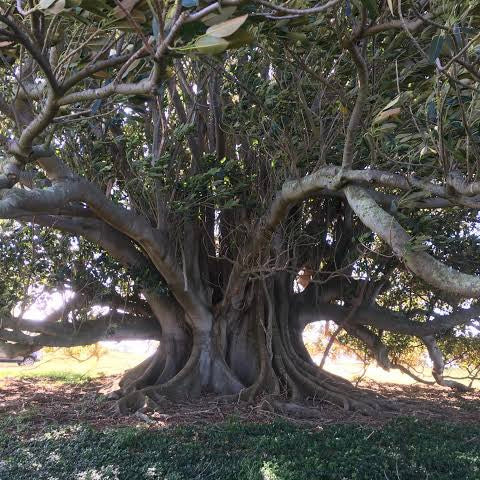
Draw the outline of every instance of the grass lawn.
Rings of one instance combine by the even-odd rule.
[[[98,431],[82,424],[50,428],[34,435],[28,436],[28,418],[3,420],[0,442],[0,479],[5,480],[50,480],[61,479],[96,480],[124,480],[146,479],[179,480],[205,479],[220,480],[238,479],[247,480],[443,480],[478,480],[480,476],[480,425],[451,425],[447,423],[413,419],[397,419],[386,424],[381,428],[356,425],[333,425],[306,429],[286,423],[257,424],[239,423],[234,420],[208,426],[193,426],[168,429],[153,429],[145,427],[128,427]],[[18,434],[5,434],[13,427],[19,429]]]
[[[0,480],[134,480],[138,479],[179,480],[431,480],[480,480],[480,397],[478,393],[458,395],[449,390],[418,385],[382,385],[379,391],[380,395],[408,402],[408,410],[382,420],[344,412],[331,404],[322,406],[322,418],[316,423],[288,422],[255,406],[235,404],[222,407],[215,400],[171,405],[150,416],[150,423],[145,423],[134,417],[119,417],[114,414],[113,404],[99,394],[117,377],[104,377],[118,374],[140,362],[145,356],[129,353],[111,352],[103,357],[82,362],[58,355],[48,356],[32,367],[0,366]]]
[[[104,376],[118,375],[135,366],[145,359],[147,355],[136,353],[110,350],[98,359],[94,358],[84,361],[79,361],[58,351],[44,355],[41,361],[31,366],[22,367],[15,364],[0,364],[0,386],[4,378],[41,378],[52,380],[68,382],[81,382]],[[363,380],[382,383],[386,382],[404,385],[410,385],[416,383],[413,379],[397,370],[393,370],[388,372],[372,364],[367,370]],[[363,366],[357,363],[346,360],[327,362],[327,369],[333,373],[355,381],[362,372]],[[467,374],[459,369],[446,370],[446,374],[458,377],[463,377]],[[426,380],[432,380],[429,368],[425,368],[423,373]],[[480,380],[474,381],[474,388],[480,388]],[[462,380],[462,383],[468,384],[468,380]]]
[[[0,364],[0,380],[8,378],[42,378],[50,380],[56,380],[69,383],[87,381],[94,378],[119,374],[137,365],[147,357],[144,355],[114,351],[109,351],[107,354],[103,355],[98,359],[94,357],[84,361],[80,361],[59,352],[55,352],[44,355],[40,361],[32,366],[19,366],[15,364]]]
[[[118,375],[137,365],[146,358],[147,354],[109,350],[98,359],[92,358],[85,361],[79,361],[66,355],[60,351],[45,354],[41,361],[30,367],[26,366],[22,367],[15,364],[0,364],[0,385],[3,378],[43,378],[49,380],[53,380],[69,382],[81,382],[104,376]],[[397,370],[386,371],[372,364],[367,370],[363,380],[384,383],[392,383],[404,385],[410,385],[416,383],[413,379]],[[354,381],[364,372],[361,364],[346,360],[339,361],[327,361],[326,369],[333,373]],[[449,369],[445,374],[463,378],[467,373],[459,369]],[[430,381],[433,380],[429,367],[425,367],[419,375]],[[480,388],[480,381],[476,380],[473,385],[476,388]],[[462,380],[462,383],[468,384],[468,380]]]

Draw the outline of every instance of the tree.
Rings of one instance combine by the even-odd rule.
[[[140,338],[161,340],[158,353],[124,375],[119,393],[124,411],[146,396],[152,399],[193,397],[207,391],[250,401],[264,394],[301,401],[320,397],[352,409],[371,410],[379,404],[375,398],[315,365],[303,345],[302,332],[306,324],[323,319],[333,321],[351,344],[359,342],[383,368],[401,367],[397,353],[423,342],[433,362],[433,376],[440,385],[460,386],[443,376],[444,361],[439,346],[447,338],[466,338],[479,319],[480,268],[477,226],[480,198],[478,29],[480,24],[480,8],[475,1],[450,2],[330,1],[310,8],[301,0],[293,8],[267,1],[226,0],[216,3],[144,1],[20,0],[14,5],[1,1],[0,49],[2,65],[1,129],[4,152],[0,214],[3,236],[1,349],[10,356],[30,352],[45,346],[76,346],[108,339]],[[51,291],[71,291],[65,307],[37,323],[12,314],[12,307],[25,306]]]

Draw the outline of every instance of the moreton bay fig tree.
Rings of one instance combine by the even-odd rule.
[[[0,2],[0,139],[2,158],[0,181],[1,255],[0,296],[0,350],[3,356],[25,355],[46,346],[63,347],[91,344],[101,340],[158,339],[158,352],[124,375],[118,395],[122,412],[140,407],[146,399],[189,399],[207,393],[250,402],[268,394],[272,405],[292,405],[323,399],[354,410],[373,411],[380,400],[315,365],[301,336],[306,325],[321,320],[335,322],[337,341],[361,350],[385,369],[398,368],[411,373],[403,353],[421,346],[431,359],[436,383],[460,389],[464,386],[444,376],[445,353],[480,365],[476,329],[480,316],[480,246],[478,240],[480,191],[480,5],[476,0],[436,1],[331,0],[327,2],[250,0],[26,0]],[[54,292],[65,294],[65,304],[39,322],[26,319],[22,312]]]

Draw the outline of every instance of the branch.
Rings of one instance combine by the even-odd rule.
[[[380,337],[363,326],[359,325],[351,325],[347,323],[343,326],[347,333],[362,341],[366,346],[381,368],[388,370],[392,367],[388,354],[388,350],[382,341]]]
[[[348,202],[362,223],[384,240],[392,249],[396,256],[403,260],[408,269],[432,286],[446,292],[458,294],[463,297],[480,297],[480,277],[463,273],[444,264],[425,252],[412,250],[413,239],[395,219],[378,205],[361,187],[349,186],[344,189]]]
[[[105,98],[116,94],[127,95],[136,95],[150,93],[155,85],[149,78],[136,83],[110,83],[102,87],[83,90],[63,96],[58,102],[59,106]]]
[[[433,385],[436,383],[433,381],[429,381],[422,378],[417,375],[408,368],[403,365],[397,363],[393,363],[390,367],[396,369],[409,376],[414,380],[420,383],[426,384],[429,385]]]
[[[447,315],[433,315],[433,319],[426,322],[422,322],[410,320],[407,315],[377,306],[368,307],[362,306],[356,310],[355,315],[351,322],[352,325],[361,325],[372,326],[382,330],[387,330],[396,333],[421,337],[431,335],[441,334],[457,326],[467,324],[480,319],[480,306],[474,306],[468,309],[459,309]],[[307,304],[299,309],[299,323],[303,327],[312,322],[322,320],[332,320],[338,324],[347,316],[350,310],[346,307],[338,305],[329,304],[309,305]]]
[[[54,175],[60,170],[64,178],[49,189],[36,189],[29,191],[14,189],[10,190],[0,202],[0,218],[10,218],[25,217],[33,212],[47,214],[53,210],[63,208],[72,202],[83,202],[89,205],[92,210],[99,218],[139,244],[145,251],[168,285],[175,297],[189,315],[189,319],[194,328],[206,328],[212,320],[211,314],[207,307],[197,294],[191,290],[185,291],[182,271],[178,265],[175,254],[165,234],[161,231],[152,227],[147,218],[110,201],[97,186],[80,177],[72,174],[58,157],[38,158],[38,163],[44,168],[49,176]]]
[[[122,234],[103,221],[95,218],[73,218],[51,215],[34,215],[23,218],[19,216],[18,220],[30,221],[36,224],[49,227],[66,232],[81,236],[100,246],[123,265],[141,270],[149,270],[151,266],[144,255],[139,251],[128,237]]]
[[[472,197],[480,194],[480,182],[475,182],[469,183],[461,173],[457,171],[450,172],[448,179],[447,180],[447,184],[457,192],[458,194],[463,195],[468,197]]]
[[[47,98],[45,106],[39,115],[34,118],[24,130],[23,130],[17,143],[13,143],[10,149],[13,154],[16,154],[22,157],[28,157],[32,150],[32,146],[34,139],[51,124],[59,108],[53,93],[51,93]]]
[[[140,318],[117,312],[113,312],[105,316],[95,320],[83,322],[77,327],[72,324],[59,323],[53,324],[45,324],[41,322],[25,320],[17,321],[17,319],[2,320],[4,328],[0,328],[0,340],[16,343],[36,349],[47,346],[54,347],[67,347],[92,344],[102,340],[113,340],[118,341],[132,339],[160,339],[161,331],[157,323],[151,319]],[[19,330],[39,333],[39,335],[28,335]],[[13,328],[18,329],[12,331],[5,328]]]
[[[437,383],[442,386],[446,386],[456,390],[462,391],[464,392],[472,390],[472,389],[460,383],[453,380],[446,380],[443,375],[445,366],[442,352],[438,346],[436,341],[434,337],[430,335],[422,337],[422,340],[426,346],[431,360],[433,361],[432,375]]]
[[[435,16],[431,14],[424,15],[424,17],[406,22],[404,23],[400,20],[394,20],[390,22],[378,24],[372,26],[366,29],[361,33],[361,37],[367,37],[375,35],[379,33],[392,31],[393,30],[401,30],[406,28],[409,32],[414,32],[418,30],[424,26],[431,19]]]
[[[426,322],[411,321],[407,316],[397,312],[393,312],[387,309],[376,306],[368,308],[360,308],[357,313],[356,322],[360,324],[373,326],[377,328],[403,334],[421,336],[434,335],[444,333],[455,327],[468,324],[475,320],[479,321],[480,315],[480,306],[474,306],[467,309],[458,309],[447,315],[433,315],[433,319]]]
[[[0,14],[0,21],[8,26],[13,32],[10,36],[20,42],[30,54],[37,63],[44,73],[53,92],[57,95],[61,93],[59,86],[55,77],[47,60],[37,46],[32,43],[29,37],[13,20],[6,16]]]
[[[274,4],[265,0],[254,0],[254,2],[270,8],[273,10],[284,13],[294,15],[307,15],[315,13],[319,13],[324,12],[340,3],[340,0],[331,0],[324,4],[315,7],[302,9],[294,9]],[[278,18],[284,18],[279,16]]]
[[[38,347],[26,344],[12,343],[2,340],[0,340],[0,354],[2,357],[12,359],[18,357],[23,357],[28,355],[41,348],[42,347]]]
[[[366,62],[358,49],[351,40],[345,45],[352,57],[357,69],[358,75],[358,93],[354,108],[350,117],[345,139],[345,143],[343,151],[342,169],[348,169],[352,167],[354,152],[354,145],[357,133],[360,125],[364,107],[368,99],[368,71]]]
[[[441,198],[428,198],[420,202],[421,208],[426,208],[430,203],[430,208],[438,208],[468,203],[471,208],[480,208],[480,199],[470,197],[470,199],[449,194],[448,187],[409,175],[378,170],[342,170],[339,166],[328,165],[309,175],[304,176],[300,179],[285,182],[281,190],[277,194],[268,211],[260,222],[264,232],[257,232],[266,239],[284,219],[290,206],[312,196],[324,192],[331,195],[332,187],[337,182],[358,185],[364,185],[409,191],[415,189],[423,192],[428,196],[435,196]],[[463,191],[473,192],[475,187],[464,184]],[[378,192],[372,193],[378,199],[385,194]]]
[[[61,86],[64,91],[66,91],[70,89],[81,81],[87,78],[93,74],[99,71],[119,65],[122,65],[130,59],[132,55],[128,54],[123,55],[113,56],[107,59],[96,62],[84,68],[73,74],[69,77],[65,79]],[[146,52],[143,56],[147,56]]]

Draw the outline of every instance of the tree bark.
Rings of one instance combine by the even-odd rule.
[[[165,397],[171,400],[183,400],[195,398],[204,393],[214,394],[231,399],[253,402],[264,396],[271,397],[273,404],[278,406],[290,401],[311,404],[321,401],[332,402],[344,408],[370,412],[379,407],[379,401],[370,394],[355,388],[348,381],[319,368],[308,354],[302,339],[303,324],[300,320],[293,298],[286,294],[280,278],[255,283],[256,290],[242,310],[237,310],[231,305],[225,306],[218,311],[209,329],[204,328],[207,322],[202,322],[203,329],[195,329],[188,325],[184,318],[184,312],[173,303],[166,305],[150,292],[144,293],[158,320],[161,333],[159,350],[151,357],[135,368],[126,373],[121,383],[122,411],[127,414],[132,408],[127,400],[138,397],[137,392],[159,404]]]

